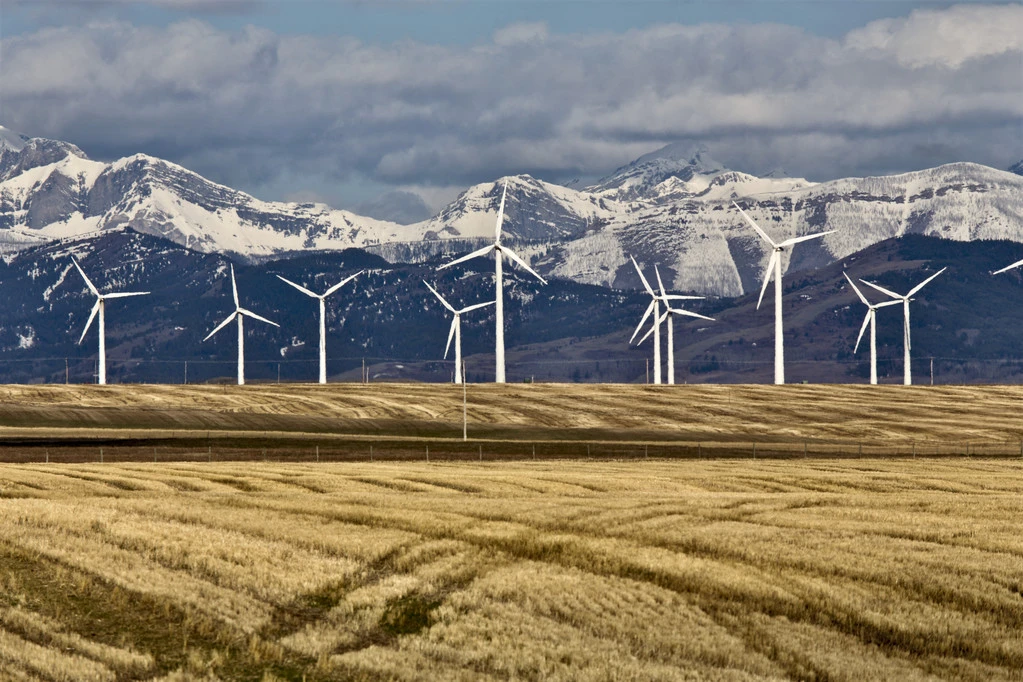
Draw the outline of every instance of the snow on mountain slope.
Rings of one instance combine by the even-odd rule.
[[[504,180],[509,183],[502,236],[544,274],[602,286],[637,288],[641,285],[628,258],[633,255],[650,270],[657,262],[668,286],[713,295],[736,296],[758,287],[770,252],[731,205],[737,200],[767,231],[779,239],[831,229],[837,233],[800,245],[783,259],[783,268],[794,271],[822,266],[882,240],[907,234],[926,234],[955,240],[1004,239],[1023,241],[1023,176],[965,162],[893,176],[842,179],[818,183],[773,174],[765,178],[723,168],[705,148],[673,144],[638,159],[581,192],[524,175],[473,185],[432,219],[409,225],[368,218],[320,204],[267,202],[208,180],[176,164],[141,154],[108,164],[92,161],[71,143],[20,136],[0,128],[0,245],[7,251],[43,242],[127,226],[203,252],[230,252],[254,259],[296,252],[366,247],[390,259],[417,262],[435,255],[473,248],[482,240],[492,240]]]
[[[508,185],[502,233],[503,238],[527,240],[563,240],[578,237],[594,226],[605,223],[627,209],[615,202],[609,202],[592,194],[541,181],[528,175],[518,175],[472,186],[435,217],[417,226],[422,239],[465,238],[493,238],[504,182]]]
[[[14,236],[24,236],[24,242],[70,237],[127,225],[141,232],[164,237],[191,248],[207,252],[231,252],[251,257],[312,249],[339,249],[384,241],[415,239],[415,233],[406,226],[362,217],[321,204],[300,204],[260,201],[242,192],[212,182],[176,164],[141,154],[106,164],[89,160],[78,148],[53,141],[31,139],[18,151],[7,145],[0,161],[6,161],[6,177],[0,184],[0,228],[7,228],[7,243],[19,243]]]
[[[783,258],[783,270],[820,267],[883,240],[908,234],[922,234],[955,240],[1004,239],[1023,241],[1023,177],[975,164],[960,163],[893,176],[844,179],[810,185],[790,191],[760,193],[736,197],[739,204],[776,240],[833,229],[836,233],[801,245]],[[659,263],[672,287],[714,295],[735,296],[757,288],[770,252],[731,204],[731,195],[710,198],[681,199],[666,205],[649,205],[642,210],[622,214],[591,236],[559,245],[540,263],[550,274],[608,286],[633,287],[639,284],[627,256],[632,255],[642,262]],[[601,269],[580,267],[581,262],[601,262]]]

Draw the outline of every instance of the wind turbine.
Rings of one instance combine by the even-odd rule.
[[[665,303],[666,310],[660,321],[667,320],[668,384],[672,386],[675,382],[673,339],[673,317],[677,314],[711,321],[715,319],[690,311],[672,307],[668,300],[695,300],[705,298],[697,296],[667,295],[659,274],[659,271],[655,264],[655,270],[661,292],[660,300]],[[642,344],[653,332],[656,327],[652,327],[638,344]]]
[[[495,345],[495,362],[496,366],[495,377],[496,383],[505,383],[505,354],[504,331],[503,296],[503,257],[505,256],[522,267],[546,285],[547,281],[537,273],[524,261],[508,247],[502,245],[500,240],[507,186],[507,180],[505,180],[496,224],[494,244],[480,249],[437,268],[441,270],[477,257],[488,255],[492,250],[495,254],[495,314],[496,322]]]
[[[232,263],[231,270],[232,293],[235,306],[235,311],[230,315],[203,339],[203,343],[226,326],[233,320],[237,318],[238,336],[238,367],[237,381],[238,385],[244,385],[244,332],[243,317],[248,316],[279,328],[278,324],[260,316],[240,306],[234,271]]]
[[[463,383],[462,374],[460,320],[462,314],[477,309],[492,305],[496,302],[490,301],[483,303],[473,305],[457,310],[446,301],[431,285],[424,280],[424,283],[443,305],[454,314],[445,350],[444,357],[446,359],[453,337],[455,341],[455,372],[454,383],[459,384]]]
[[[912,385],[911,366],[910,310],[909,306],[912,296],[919,292],[923,287],[947,269],[946,266],[919,284],[908,292],[905,296],[895,293],[880,286],[861,279],[861,282],[895,299],[896,304],[899,300],[903,303],[904,317],[904,385]]]
[[[652,299],[631,338],[630,345],[634,340],[649,316],[652,312],[654,316],[652,330],[654,337],[654,385],[662,384],[661,375],[660,326],[662,318],[660,312],[660,299],[644,276],[634,257],[630,256],[636,270],[643,284],[645,289]]]
[[[757,308],[761,305],[767,286],[773,274],[775,283],[775,384],[785,384],[784,367],[783,328],[782,305],[782,281],[781,258],[782,252],[798,243],[822,237],[835,232],[834,230],[799,237],[795,237],[776,243],[733,201],[734,205],[745,219],[765,241],[769,243],[773,249],[765,274]]]
[[[868,309],[860,330],[854,350],[855,354],[868,324],[870,325],[870,351],[871,355],[870,364],[870,384],[876,385],[877,381],[876,340],[876,310],[879,308],[899,304],[897,300],[888,301],[877,304],[871,304],[853,282],[845,272],[843,274],[861,301],[866,305]]]
[[[72,262],[85,281],[89,289],[97,298],[78,343],[81,344],[94,319],[98,313],[99,317],[98,328],[99,343],[98,360],[98,384],[106,385],[105,333],[105,303],[106,299],[122,298],[141,295],[147,295],[151,292],[117,292],[105,294],[101,294],[85,274],[73,256]]]
[[[632,338],[633,340],[652,311],[655,315],[654,322],[650,331],[636,344],[641,345],[651,334],[656,334],[655,357],[655,384],[661,384],[660,359],[660,324],[667,319],[668,331],[667,351],[668,359],[668,371],[667,384],[675,384],[673,337],[673,318],[676,313],[708,320],[714,319],[681,309],[672,308],[670,301],[675,300],[698,300],[704,297],[667,294],[656,263],[655,272],[661,294],[655,293],[642,273],[634,258],[632,258],[635,267],[640,276],[645,288],[652,298],[651,303],[644,315]],[[665,312],[662,316],[658,310],[662,302],[665,307]]]
[[[318,300],[319,304],[319,383],[323,384],[327,383],[326,356],[325,341],[326,337],[325,322],[325,298],[335,292],[364,271],[360,271],[345,279],[339,283],[331,287],[323,294],[319,295],[279,275],[276,276],[281,280],[309,296]]]

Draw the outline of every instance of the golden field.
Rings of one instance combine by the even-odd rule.
[[[315,446],[333,452],[336,459],[367,458],[369,444],[377,439],[397,457],[419,457],[427,446],[449,458],[468,458],[482,443],[485,452],[501,457],[557,456],[689,456],[706,455],[751,457],[754,443],[759,453],[786,456],[819,455],[1023,455],[1023,423],[1018,418],[1023,399],[1023,387],[1012,386],[716,385],[663,386],[555,384],[469,385],[466,392],[469,445],[462,447],[462,390],[459,386],[431,384],[288,384],[243,386],[93,385],[0,386],[0,461],[18,453],[7,445],[22,442],[82,445],[92,443],[176,446],[180,456],[227,449],[280,447],[279,460],[310,459]],[[152,452],[141,450],[124,458],[152,460]],[[43,453],[35,450],[24,461],[42,461]]]
[[[789,460],[528,461],[493,463],[221,463],[0,465],[0,680],[382,679],[712,680],[1019,679],[1023,668],[1023,606],[1023,463],[1018,459],[799,459]]]

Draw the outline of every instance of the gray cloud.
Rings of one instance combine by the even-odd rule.
[[[95,157],[113,157],[143,151],[171,159],[217,180],[252,191],[281,186],[284,176],[295,190],[357,179],[364,184],[449,187],[525,171],[554,180],[599,175],[662,144],[681,139],[707,142],[715,156],[735,168],[760,172],[776,167],[813,178],[905,170],[956,160],[971,160],[1003,167],[1023,156],[1023,6],[967,6],[913,12],[908,17],[874,22],[833,41],[785,25],[663,25],[620,33],[565,35],[550,32],[544,24],[515,24],[472,46],[445,46],[406,42],[375,46],[354,39],[282,35],[255,28],[226,33],[193,18],[161,29],[114,22],[50,28],[0,42],[0,118],[9,128],[73,141]]]

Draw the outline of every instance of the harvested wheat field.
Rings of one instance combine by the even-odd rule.
[[[218,679],[547,679],[551,680],[800,679],[1019,679],[1023,668],[1023,461],[1004,459],[913,459],[579,462],[269,464],[235,463],[0,465],[0,679],[51,680]]]
[[[382,459],[419,459],[429,447],[436,459],[563,457],[687,457],[952,455],[1023,456],[1023,424],[1018,418],[1023,402],[1023,386],[913,386],[821,385],[817,386],[703,385],[656,386],[548,384],[468,385],[465,412],[469,444],[462,440],[463,394],[460,386],[431,384],[287,384],[242,386],[96,385],[0,386],[0,461],[51,461],[42,447],[87,447],[85,454],[63,456],[55,451],[55,461],[92,461],[104,444],[106,460],[235,459],[257,452],[264,459],[289,461],[370,459],[371,445]]]

